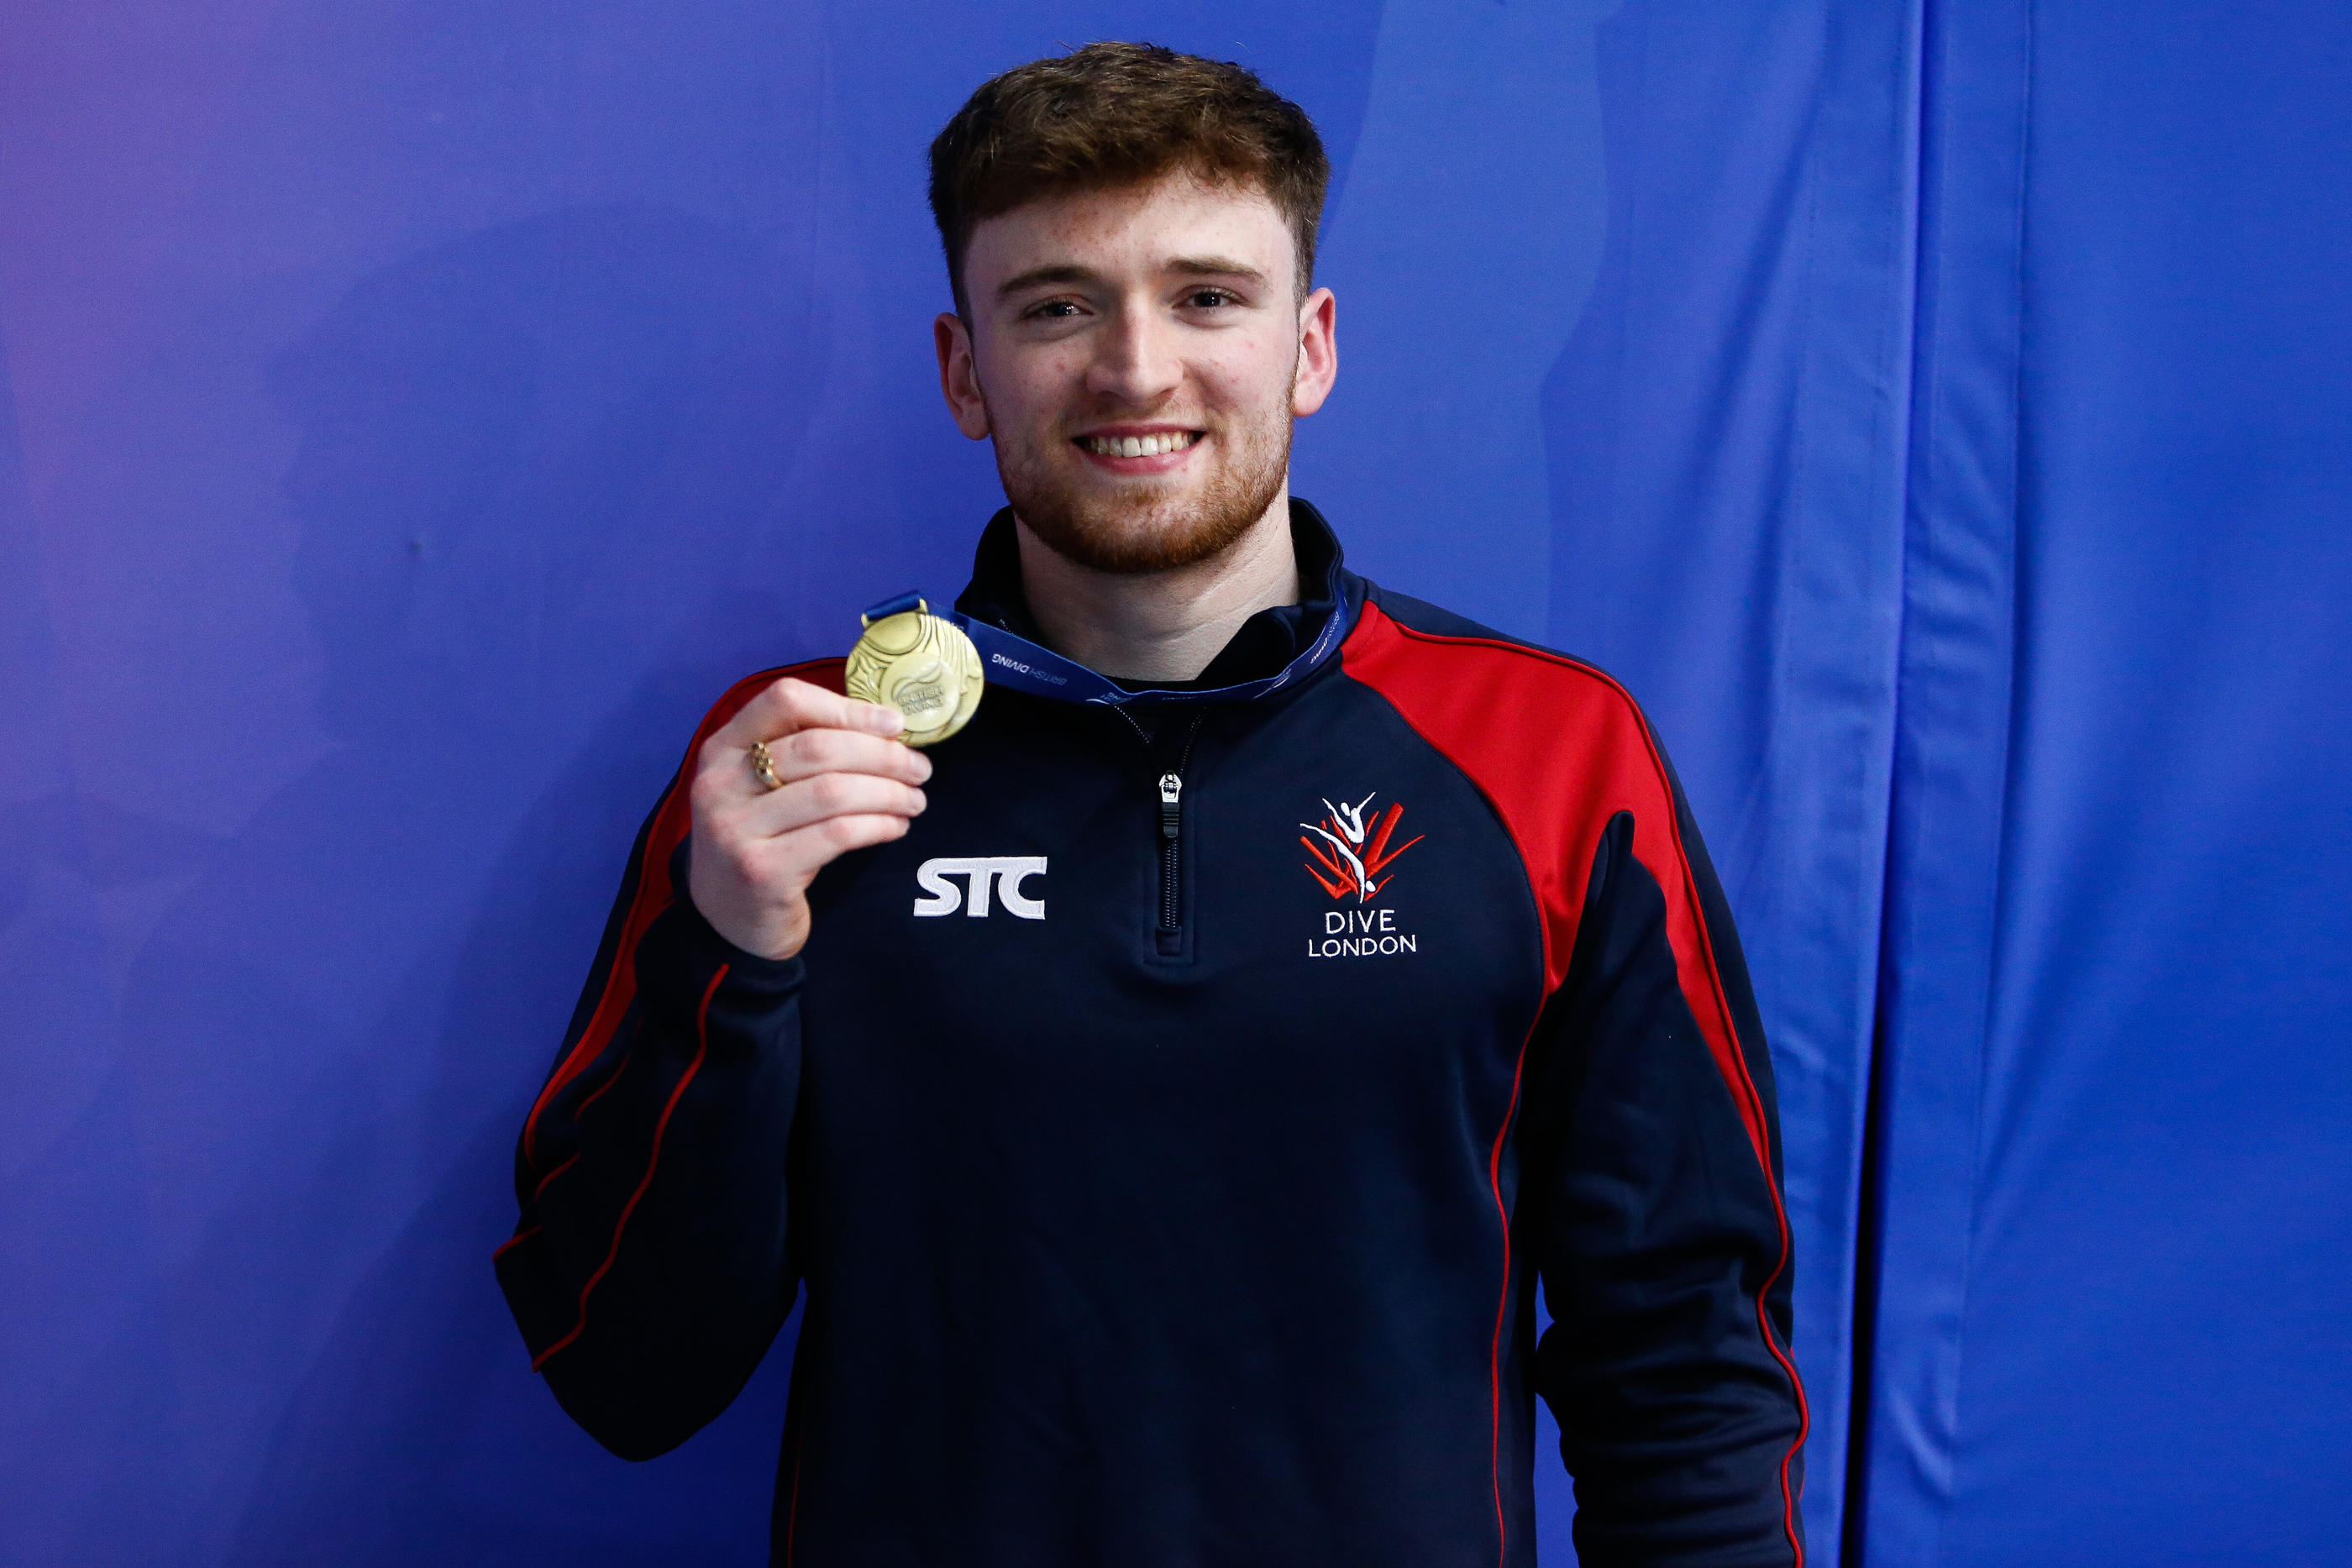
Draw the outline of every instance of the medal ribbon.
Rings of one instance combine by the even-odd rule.
[[[1078,663],[1011,632],[952,610],[930,610],[964,632],[979,651],[987,682],[1059,700],[1118,706],[1138,700],[1170,702],[1234,702],[1252,700],[1297,682],[1316,668],[1339,643],[1346,630],[1345,601],[1334,566],[1329,585],[1331,609],[1313,643],[1276,674],[1232,685],[1207,689],[1126,688]],[[924,601],[919,593],[908,592],[870,607],[864,613],[869,621],[916,610]]]

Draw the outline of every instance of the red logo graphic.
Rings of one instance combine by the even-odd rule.
[[[1343,899],[1352,893],[1360,904],[1367,901],[1389,883],[1381,873],[1407,850],[1422,841],[1423,834],[1392,847],[1390,841],[1402,813],[1402,805],[1392,802],[1374,824],[1366,823],[1364,810],[1377,796],[1377,792],[1350,807],[1324,800],[1328,814],[1319,824],[1300,823],[1312,836],[1299,840],[1310,857],[1305,868],[1334,899]]]

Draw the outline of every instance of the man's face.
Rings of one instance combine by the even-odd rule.
[[[1276,206],[1256,188],[1213,185],[1180,172],[1143,185],[1038,201],[981,223],[966,249],[964,274],[971,321],[943,314],[935,327],[944,389],[960,427],[970,437],[992,436],[1002,481],[1018,517],[1058,553],[1082,566],[1121,574],[1171,570],[1217,555],[1258,520],[1285,491],[1292,420],[1318,409],[1337,371],[1330,292],[1296,299],[1293,239]]]

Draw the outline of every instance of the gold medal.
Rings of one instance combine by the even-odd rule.
[[[909,746],[925,747],[958,734],[976,711],[985,685],[982,665],[971,640],[956,624],[929,612],[926,601],[917,600],[916,608],[876,619],[861,616],[864,630],[847,658],[844,681],[849,696],[898,708],[905,716],[906,727],[900,737]]]

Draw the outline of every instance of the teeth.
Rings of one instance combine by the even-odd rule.
[[[1197,434],[1189,432],[1177,432],[1141,436],[1105,437],[1101,436],[1085,438],[1088,449],[1099,455],[1131,457],[1158,455],[1187,448],[1197,440]]]

